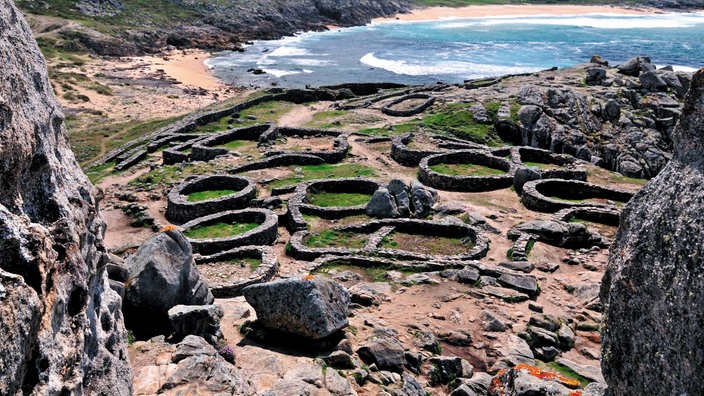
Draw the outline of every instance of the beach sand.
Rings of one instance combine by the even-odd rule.
[[[561,15],[610,14],[642,14],[655,13],[655,9],[641,7],[637,8],[629,8],[614,6],[549,5],[527,5],[481,5],[461,7],[432,7],[414,10],[406,14],[399,14],[394,17],[373,19],[373,22],[390,21],[398,20],[403,21],[415,21],[451,18],[486,17],[503,16],[510,16]]]

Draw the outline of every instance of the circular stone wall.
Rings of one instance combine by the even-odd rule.
[[[513,183],[514,166],[509,160],[495,156],[480,150],[462,150],[432,155],[422,159],[419,165],[419,180],[425,185],[442,190],[450,191],[473,192],[490,191],[510,187]],[[495,169],[505,172],[507,174],[497,175],[475,176],[456,176],[439,173],[431,169],[431,166],[440,164],[473,164]]]
[[[166,218],[170,221],[181,223],[212,214],[229,210],[245,208],[256,195],[256,188],[251,179],[245,177],[224,175],[201,176],[187,181],[170,191],[168,198]],[[189,202],[187,196],[192,193],[208,191],[209,190],[234,190],[234,193],[217,198],[194,202]]]
[[[524,185],[521,197],[522,203],[529,209],[541,212],[553,213],[571,207],[591,207],[612,208],[619,209],[615,204],[584,201],[581,200],[598,199],[611,200],[625,203],[633,196],[633,192],[612,189],[589,183],[575,180],[545,179],[528,182]]]
[[[272,248],[268,246],[244,246],[208,256],[196,256],[196,264],[198,265],[202,275],[208,272],[203,269],[208,266],[217,266],[219,270],[223,273],[222,277],[204,275],[207,280],[214,298],[225,298],[239,296],[243,288],[253,284],[265,282],[273,278],[278,270],[278,263],[276,254]],[[228,271],[227,265],[238,265],[231,261],[236,261],[239,259],[258,259],[260,262],[255,270],[251,270],[247,276],[230,276],[232,272],[243,272],[241,271]]]
[[[181,228],[184,233],[197,228],[202,227],[215,225],[221,223],[233,224],[238,223],[257,223],[257,227],[246,232],[225,237],[201,238],[196,239],[187,236],[188,241],[190,242],[194,251],[202,255],[212,254],[228,250],[237,247],[249,245],[272,245],[276,240],[278,236],[278,215],[271,211],[266,209],[245,209],[243,210],[227,211],[195,219],[185,224]]]

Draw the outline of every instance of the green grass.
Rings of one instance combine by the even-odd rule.
[[[99,184],[104,178],[112,174],[112,170],[115,165],[114,161],[100,165],[97,165],[92,167],[85,170],[85,172],[91,182],[95,185]]]
[[[234,190],[226,189],[224,190],[211,190],[195,192],[191,193],[187,195],[187,202],[197,202],[214,199],[222,197],[233,194],[237,191]]]
[[[66,116],[66,123],[71,147],[79,163],[84,166],[104,154],[127,143],[154,131],[181,118],[181,116],[143,121],[132,121],[120,123],[111,123],[103,116],[97,116],[89,114],[83,114],[79,116]]]
[[[593,323],[578,323],[576,326],[576,330],[580,331],[591,332],[595,332],[600,331],[601,328],[600,325]]]
[[[364,128],[359,130],[358,132],[376,136],[390,136],[401,135],[405,133],[410,133],[417,132],[421,124],[420,121],[408,121],[410,122],[401,123],[392,125],[392,129],[390,130],[384,127],[370,128]]]
[[[545,163],[529,161],[522,161],[523,165],[532,167],[536,167],[542,169],[552,169],[559,168],[559,166],[554,164]]]
[[[344,117],[350,112],[342,110],[330,110],[318,112],[313,114],[312,120],[307,123],[306,126],[317,128],[329,129],[341,127],[345,122]]]
[[[565,366],[559,364],[555,362],[550,362],[546,364],[546,365],[555,372],[565,377],[579,381],[580,385],[582,388],[592,382],[584,377],[578,374],[571,369]]]
[[[359,267],[350,264],[341,259],[330,264],[326,264],[316,269],[312,274],[328,274],[334,270],[338,272],[347,271],[347,270],[359,273],[368,281],[379,282],[389,282],[389,279],[385,275],[390,270],[394,270],[400,272],[405,275],[409,275],[415,273],[404,268],[397,268],[390,266],[381,265],[372,267]]]
[[[613,184],[625,184],[633,186],[635,188],[639,188],[645,185],[649,180],[628,177],[619,173],[611,171],[599,167],[591,166],[587,168],[587,177],[589,181],[593,183],[606,185]]]
[[[331,207],[338,206],[343,207],[363,205],[369,202],[371,198],[371,194],[353,193],[343,193],[321,192],[317,192],[308,195],[307,200],[309,204],[322,207]]]
[[[213,165],[209,163],[203,163],[196,165],[187,165],[183,166],[177,165],[162,165],[137,178],[130,181],[128,185],[145,189],[150,190],[156,187],[169,187],[192,175],[200,175],[210,173],[215,169]]]
[[[318,165],[312,165],[290,166],[291,172],[294,176],[274,181],[269,185],[272,187],[281,187],[290,185],[309,180],[331,178],[371,177],[376,175],[374,169],[358,164],[340,164],[336,165],[328,164],[322,164]]]
[[[411,234],[399,232],[393,232],[383,238],[380,248],[395,249],[424,254],[443,255],[450,255],[459,254],[473,248],[474,244],[470,242],[465,242],[460,238],[456,238],[437,236],[430,236]]]
[[[360,249],[365,246],[367,239],[367,235],[331,230],[327,229],[315,234],[310,235],[305,241],[305,245],[311,248],[318,248],[341,247],[353,249]]]
[[[241,140],[235,140],[219,145],[215,146],[221,148],[225,148],[229,150],[235,151],[245,146],[252,145],[255,143],[253,141]]]
[[[451,103],[437,110],[431,115],[424,118],[423,124],[429,131],[441,134],[451,134],[460,138],[491,146],[497,146],[502,143],[492,124],[481,124],[474,121],[472,114],[468,109],[470,105],[466,103]]]
[[[243,263],[250,268],[251,271],[255,271],[258,269],[262,262],[260,258],[240,258],[236,259],[231,259],[225,263],[238,265]]]
[[[503,175],[507,173],[501,170],[480,165],[474,164],[438,164],[436,165],[430,166],[431,170],[443,174],[457,176],[484,176]]]
[[[226,223],[222,222],[209,225],[195,227],[187,230],[183,233],[186,237],[194,239],[221,238],[242,234],[254,229],[260,225],[256,223]]]

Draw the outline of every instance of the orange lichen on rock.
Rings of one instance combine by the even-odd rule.
[[[315,278],[314,277],[313,275],[312,275],[307,275],[303,277],[303,280],[309,281]]]
[[[531,375],[537,378],[544,380],[549,380],[556,381],[567,387],[572,388],[577,388],[580,384],[578,380],[572,379],[550,372],[544,371],[534,366],[529,365],[525,364],[520,364],[515,367],[516,370],[526,371]]]
[[[502,396],[505,394],[502,382],[500,378],[503,374],[505,374],[507,370],[503,369],[500,369],[496,374],[492,380],[491,386],[489,388],[489,394],[498,394]]]
[[[177,226],[173,225],[167,225],[159,230],[159,234],[160,233],[177,230],[178,228]]]
[[[582,391],[578,390],[575,391],[571,392],[570,392],[568,396],[580,396],[582,395]]]

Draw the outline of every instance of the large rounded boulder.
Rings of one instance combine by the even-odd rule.
[[[351,299],[347,290],[336,282],[328,279],[315,277],[310,279],[288,279],[249,286],[242,290],[248,303],[253,307],[256,312],[259,323],[266,328],[294,334],[313,340],[323,339],[335,333],[348,325],[347,309]]]
[[[125,260],[130,272],[130,276],[126,283],[124,307],[126,326],[139,338],[143,338],[171,332],[168,310],[178,305],[208,305],[213,303],[214,299],[207,284],[200,276],[194,261],[191,245],[179,230],[171,230],[156,234],[141,245],[135,254]]]

